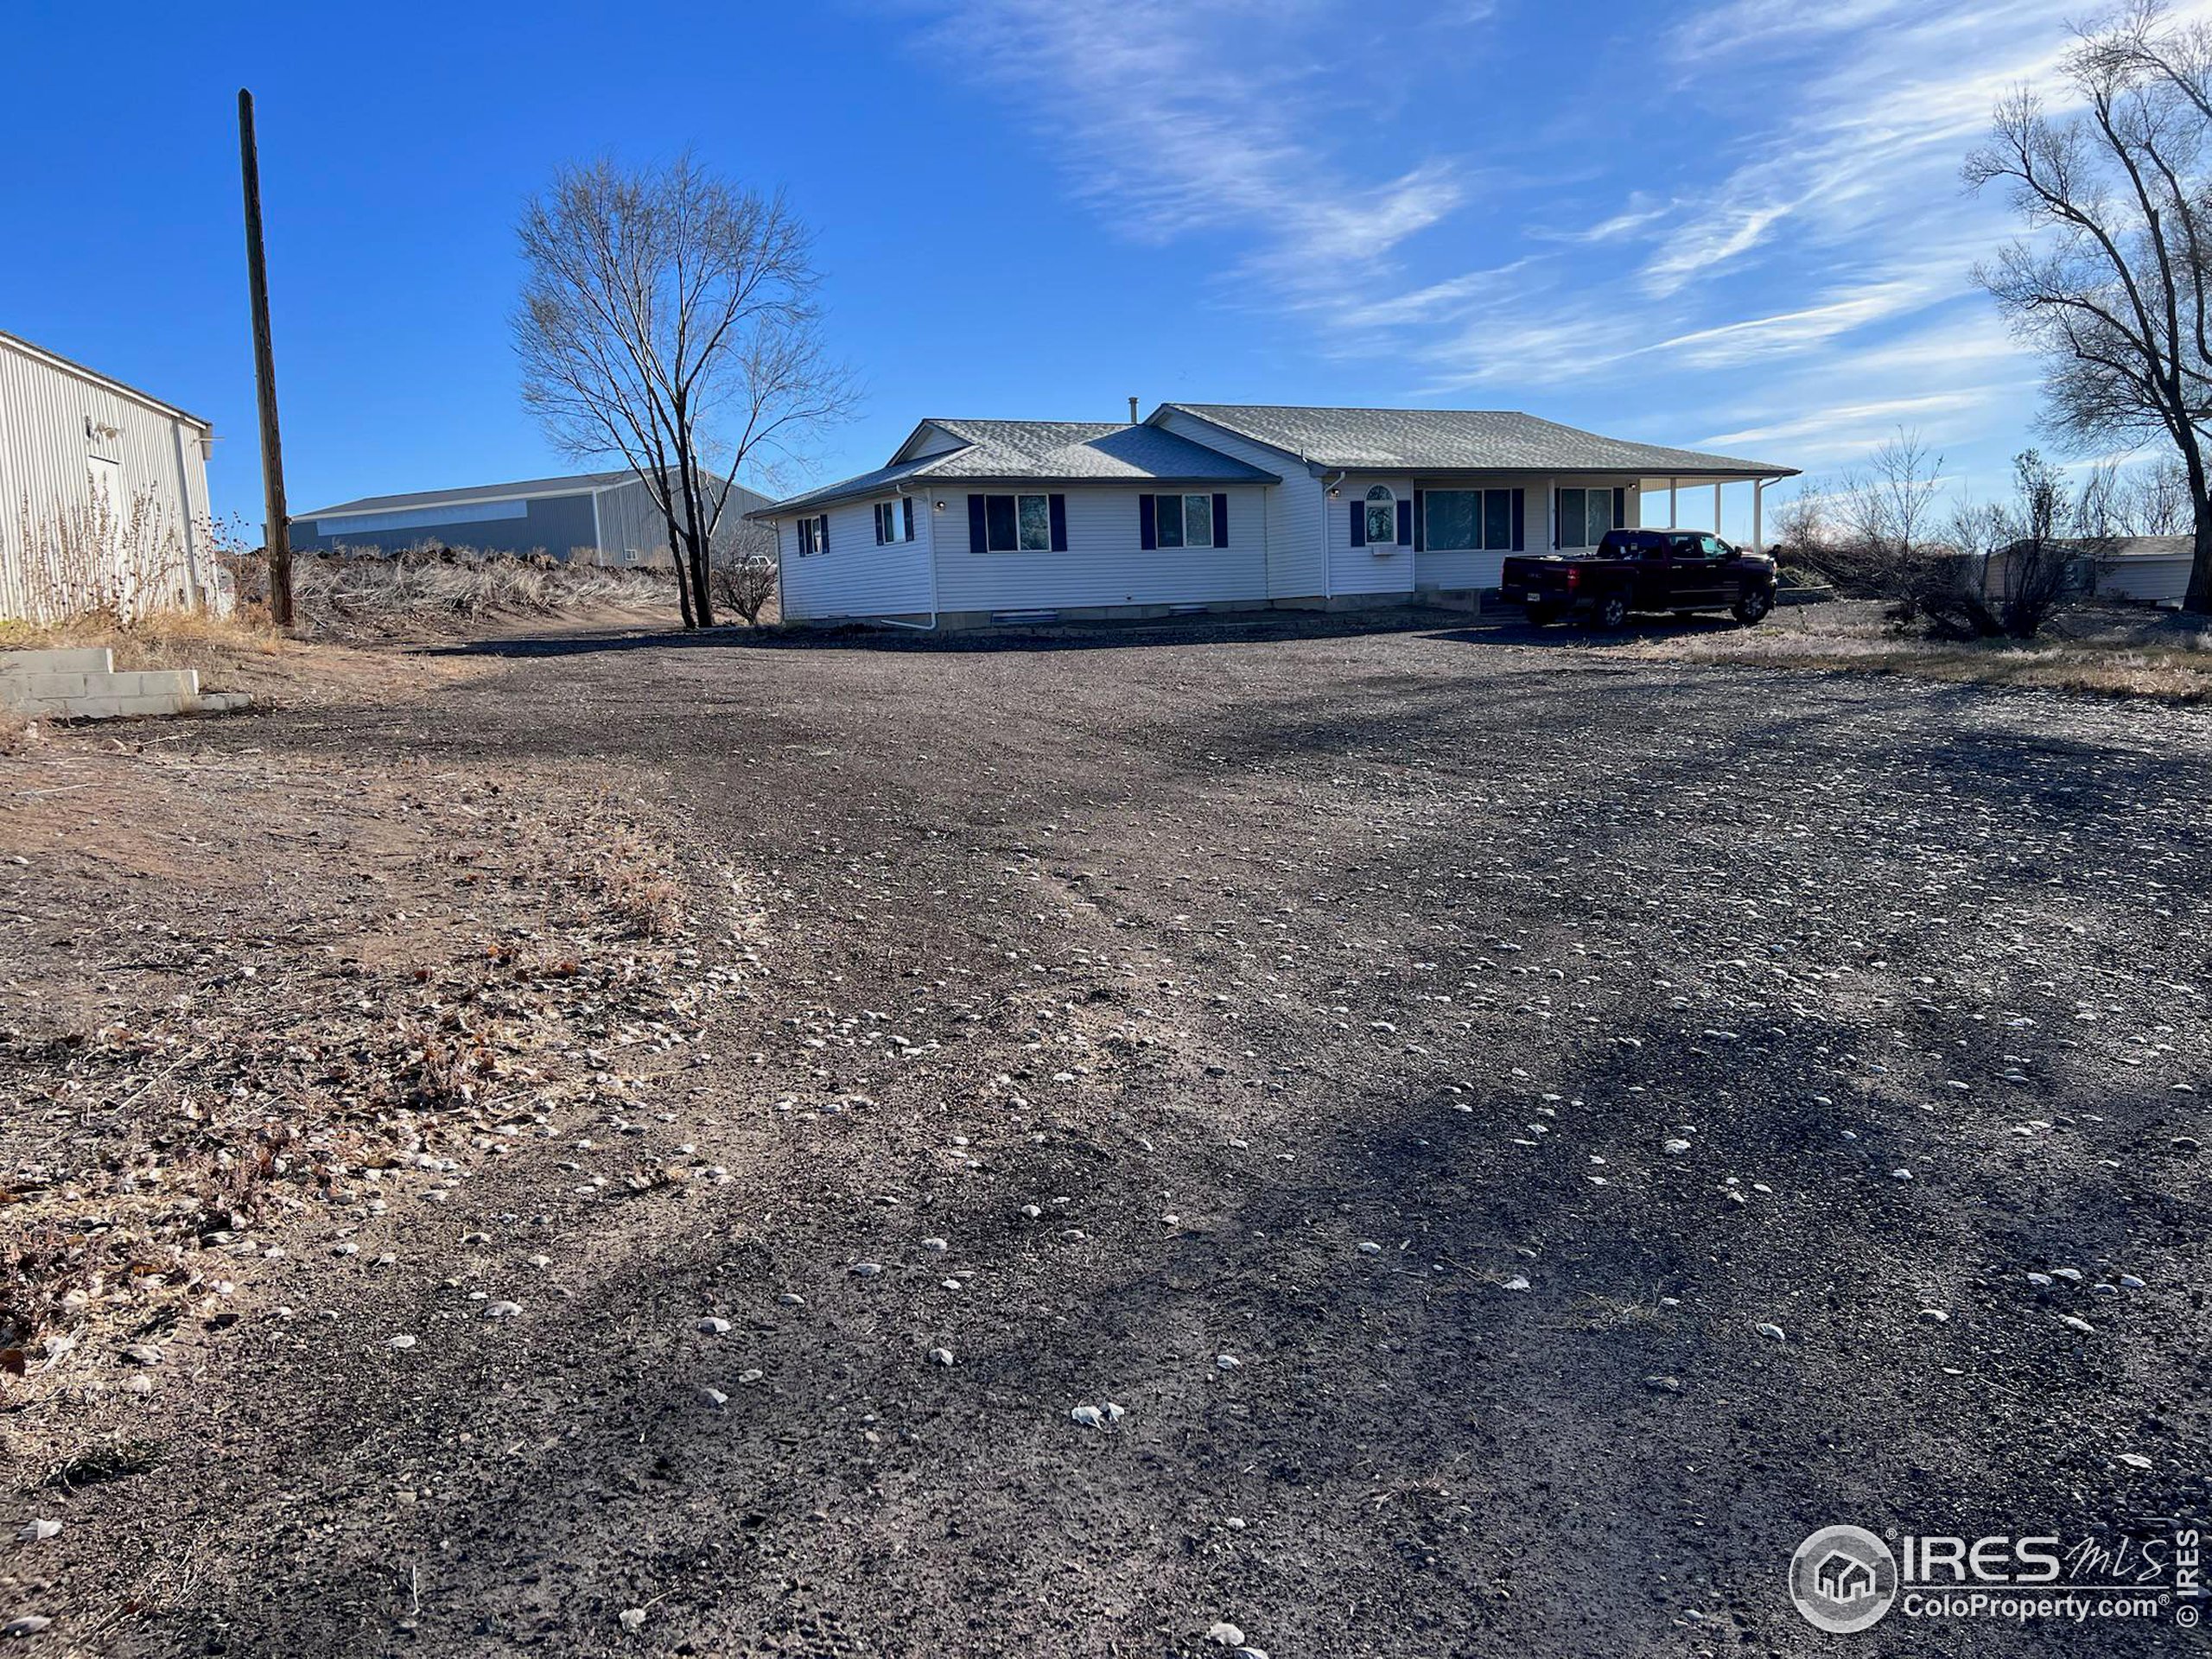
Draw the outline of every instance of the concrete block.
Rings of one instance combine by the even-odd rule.
[[[175,691],[121,696],[114,699],[118,715],[124,716],[166,716],[184,713],[191,705],[190,699]]]
[[[94,690],[90,682],[98,677],[81,672],[41,672],[0,676],[0,705],[34,713],[49,702],[67,696],[88,695]]]
[[[112,671],[112,652],[107,648],[74,647],[0,651],[0,676],[24,673],[105,673]]]
[[[124,671],[105,677],[103,683],[87,687],[92,693],[105,693],[125,697],[157,695],[181,696],[188,700],[198,694],[197,671],[191,670]]]

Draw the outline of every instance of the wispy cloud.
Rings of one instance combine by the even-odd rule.
[[[1419,156],[1378,176],[1363,176],[1319,137],[1313,120],[1322,63],[1300,52],[1262,49],[1333,21],[1338,9],[1319,0],[948,0],[935,33],[1027,102],[1029,118],[1048,132],[1077,195],[1109,207],[1127,233],[1154,243],[1196,232],[1236,232],[1247,243],[1240,270],[1294,296],[1355,296],[1403,242],[1451,216],[1467,199],[1468,169],[1449,156]],[[1469,28],[1484,22],[1493,8],[1473,3],[1459,21]]]
[[[1070,182],[1117,232],[1145,244],[1219,242],[1227,301],[1295,319],[1313,358],[1386,367],[1375,395],[1524,403],[1673,441],[1705,429],[1719,447],[1784,447],[1807,467],[1840,464],[1904,424],[1926,424],[1937,442],[2010,445],[2027,424],[2034,374],[1970,284],[1970,265],[2011,232],[2001,204],[1964,196],[1957,171],[2003,91],[2049,75],[2069,39],[2053,0],[1724,0],[1630,13],[1625,34],[1582,43],[1591,67],[1643,66],[1583,101],[1526,95],[1484,127],[1505,86],[1556,78],[1549,26],[1520,7],[1469,3],[1447,10],[1384,0],[903,0],[931,11],[936,37],[1017,101]]]
[[[1819,439],[1827,454],[1877,447],[1901,428],[1913,429],[1932,418],[1982,407],[1990,394],[1977,391],[1935,393],[1832,406],[1797,418],[1713,434],[1700,441],[1700,446],[1723,450],[1748,446]]]

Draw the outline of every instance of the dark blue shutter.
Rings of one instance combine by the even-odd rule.
[[[902,498],[901,505],[903,511],[903,540],[912,541],[914,535],[914,503],[911,497]]]
[[[1414,534],[1413,503],[1409,499],[1401,499],[1397,504],[1397,545],[1410,546]]]
[[[1361,499],[1350,502],[1350,544],[1354,547],[1363,547],[1366,545],[1364,504]]]
[[[969,524],[970,552],[979,554],[988,551],[988,541],[986,524],[986,498],[981,494],[971,493],[967,497]]]
[[[1550,540],[1552,548],[1556,550],[1561,547],[1560,531],[1560,499],[1563,492],[1555,487],[1550,493],[1551,511],[1550,515],[1551,534]]]
[[[1511,524],[1510,550],[1516,552],[1525,550],[1525,492],[1519,487],[1511,491]]]
[[[1229,543],[1229,526],[1228,498],[1225,493],[1215,493],[1212,497],[1213,544],[1216,549],[1226,547]]]
[[[884,505],[880,503],[875,505],[872,511],[876,543],[880,546],[885,541],[885,516]]]
[[[1412,543],[1415,552],[1425,551],[1425,492],[1417,488],[1413,493],[1413,531]]]
[[[1062,493],[1051,493],[1048,498],[1050,522],[1050,545],[1052,551],[1065,552],[1068,548],[1065,496]]]
[[[1157,537],[1154,494],[1141,493],[1138,498],[1139,508],[1141,547],[1145,550],[1156,550],[1158,545]]]
[[[1612,527],[1618,529],[1625,527],[1625,488],[1618,486],[1612,490]]]

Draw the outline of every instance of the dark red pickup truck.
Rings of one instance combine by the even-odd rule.
[[[1599,628],[1619,628],[1636,612],[1688,613],[1728,610],[1743,624],[1756,624],[1770,612],[1778,580],[1773,558],[1738,550],[1711,533],[1673,530],[1618,529],[1608,531],[1597,549],[1586,556],[1516,556],[1504,560],[1501,587],[1505,601],[1523,606],[1531,622],[1547,623],[1572,613],[1586,613]]]

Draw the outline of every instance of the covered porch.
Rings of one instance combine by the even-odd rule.
[[[1643,507],[1639,527],[1707,530],[1751,552],[1764,552],[1764,490],[1790,473],[1775,472],[1643,477],[1638,493]],[[1735,533],[1732,535],[1727,523],[1732,507],[1736,516]],[[1725,493],[1732,486],[1737,486],[1733,496]]]

